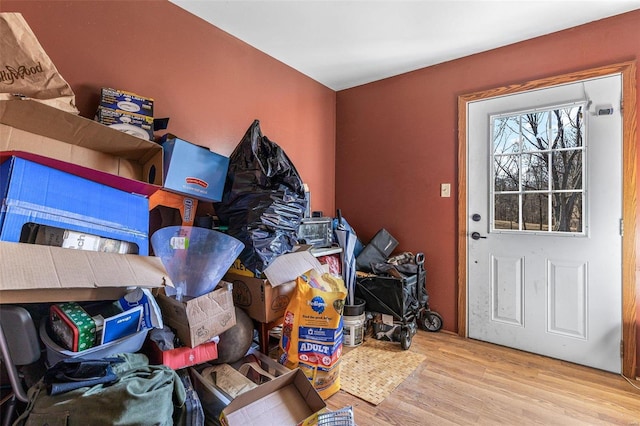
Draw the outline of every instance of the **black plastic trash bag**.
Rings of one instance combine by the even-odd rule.
[[[246,245],[239,257],[245,268],[259,276],[275,257],[290,252],[297,242],[297,232],[307,206],[303,182],[295,167],[282,149],[276,143],[261,134],[259,120],[255,120],[231,155],[222,201],[213,204],[221,225],[228,227],[228,233]]]

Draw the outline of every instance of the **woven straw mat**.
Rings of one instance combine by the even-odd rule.
[[[341,359],[340,376],[341,389],[359,398],[376,405],[380,403],[415,370],[418,365],[426,359],[425,355],[401,349],[399,343],[376,340],[370,337],[361,345],[344,354]]]

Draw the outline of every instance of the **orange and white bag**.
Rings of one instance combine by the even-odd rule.
[[[340,388],[340,378],[339,374],[340,358],[343,347],[343,326],[342,315],[347,291],[342,279],[327,273],[321,274],[315,270],[311,270],[296,279],[297,286],[285,313],[279,349],[279,362],[292,370],[297,367],[303,371],[321,397],[325,399],[337,392]]]

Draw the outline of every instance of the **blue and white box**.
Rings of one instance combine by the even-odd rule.
[[[172,136],[169,136],[162,141],[163,153],[164,188],[174,192],[195,197],[200,200],[214,202],[221,201],[224,189],[230,158],[214,152],[207,148],[202,147]]]
[[[106,344],[111,342],[134,334],[140,331],[143,314],[143,306],[137,306],[121,313],[107,318],[103,320],[103,324],[100,344]]]
[[[0,241],[21,242],[24,225],[37,224],[128,242],[136,245],[138,254],[148,256],[148,234],[149,224],[148,199],[141,195],[133,194],[92,181],[12,155],[0,165],[0,196],[2,203],[0,210]]]

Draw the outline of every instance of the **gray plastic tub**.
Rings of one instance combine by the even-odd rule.
[[[41,321],[39,330],[40,338],[46,347],[47,359],[47,365],[52,366],[63,359],[72,358],[99,359],[119,353],[134,353],[140,350],[144,342],[148,332],[146,328],[134,334],[102,345],[96,346],[80,352],[75,352],[67,350],[57,344],[49,337],[46,325],[46,321]]]

